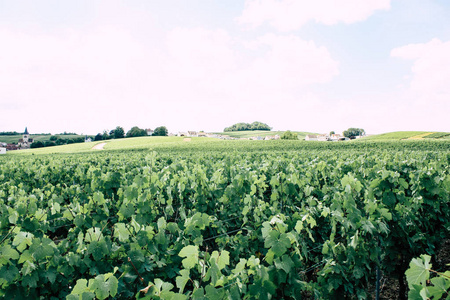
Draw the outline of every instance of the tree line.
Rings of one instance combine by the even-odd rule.
[[[250,124],[248,123],[237,123],[229,127],[224,128],[224,132],[239,131],[261,130],[265,130],[270,131],[272,128],[268,125],[264,123],[256,121]]]
[[[109,133],[106,129],[103,133],[98,133],[94,138],[95,141],[104,140],[134,137],[147,136],[149,135],[146,129],[142,129],[137,126],[132,127],[129,131],[125,133],[125,131],[122,126],[117,126],[116,128],[109,131]],[[164,126],[159,126],[153,131],[152,136],[168,136],[168,129]]]
[[[132,127],[126,134],[122,126],[118,126],[110,131],[107,130],[94,136],[83,136],[72,138],[62,138],[55,135],[51,136],[49,140],[45,141],[37,141],[33,142],[30,146],[32,148],[38,148],[69,144],[86,142],[85,141],[86,138],[93,138],[94,141],[106,140],[124,138],[144,136],[148,136],[147,130],[140,128],[136,126]],[[153,131],[152,136],[168,136],[168,129],[164,126],[159,126]],[[76,133],[69,133],[72,135],[76,135]],[[67,133],[58,135],[68,135]],[[21,133],[16,133],[19,135]]]

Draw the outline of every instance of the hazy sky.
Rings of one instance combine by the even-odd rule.
[[[133,126],[149,128],[165,125],[172,132],[192,130],[218,131],[237,122],[263,121],[277,130],[293,130],[319,132],[342,131],[350,127],[362,127],[369,133],[405,130],[450,131],[450,0],[440,0],[158,0],[104,1],[84,0],[70,1],[0,0],[0,131],[23,131],[26,125],[31,133],[45,132],[58,133],[63,131],[92,134],[122,126],[127,131]]]

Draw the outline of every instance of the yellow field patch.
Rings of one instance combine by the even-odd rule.
[[[408,138],[409,140],[414,139],[423,139],[424,137],[434,133],[435,132],[426,132],[428,133],[424,133]]]

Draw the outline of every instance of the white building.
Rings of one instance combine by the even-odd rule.
[[[318,135],[317,140],[320,141],[327,141],[329,140],[329,136],[326,134],[320,134],[322,135]]]
[[[191,137],[198,137],[198,133],[195,131],[188,131],[188,136]]]
[[[2,147],[0,147],[0,154],[6,154],[6,148]]]
[[[306,141],[316,141],[318,140],[318,136],[316,135],[306,135],[305,140]]]

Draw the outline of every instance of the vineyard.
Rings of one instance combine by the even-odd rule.
[[[412,259],[424,254],[432,256],[442,241],[450,238],[450,141],[417,141],[334,143],[279,141],[260,142],[237,141],[155,146],[151,149],[116,150],[75,154],[41,155],[7,155],[0,158],[0,298],[15,299],[335,299],[373,299],[379,288],[380,277],[397,280],[400,300],[409,293],[405,273]]]

